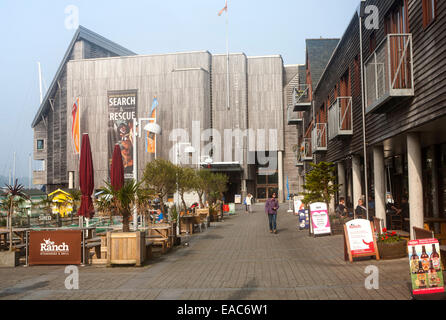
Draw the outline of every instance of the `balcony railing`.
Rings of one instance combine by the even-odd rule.
[[[327,150],[328,141],[327,136],[327,124],[325,123],[317,123],[315,127],[312,132],[312,149],[313,153],[322,152],[328,151]]]
[[[389,100],[396,98],[409,97],[414,95],[413,62],[412,34],[389,34],[366,61],[364,66],[366,109],[367,113],[372,112],[380,112],[384,113],[391,110],[385,107]]]
[[[293,97],[292,95],[293,101],[294,111],[300,112],[309,110],[311,106],[310,91],[310,86],[305,84],[304,85],[300,85],[296,86],[293,90]]]
[[[295,125],[300,123],[303,119],[303,113],[301,112],[295,112],[293,106],[289,106],[287,109],[287,117],[288,125]]]
[[[329,140],[331,140],[341,136],[349,136],[353,134],[353,124],[352,101],[352,97],[338,97],[335,102],[329,109],[329,121],[328,125],[329,133],[328,131]]]
[[[302,159],[302,154],[299,149],[298,151],[295,152],[295,165],[296,167],[300,167],[304,166],[304,163]]]
[[[313,161],[312,146],[312,142],[310,138],[304,138],[301,145],[300,154],[300,162],[307,161]]]

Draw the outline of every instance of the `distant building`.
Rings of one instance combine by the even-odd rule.
[[[138,55],[80,26],[70,45],[45,98],[38,111],[32,124],[34,131],[34,159],[42,162],[41,170],[34,172],[32,183],[46,185],[48,193],[59,188],[78,188],[78,155],[72,138],[73,118],[76,108],[80,110],[80,134],[89,133],[93,154],[96,188],[102,186],[109,177],[111,151],[116,143],[120,143],[123,151],[127,177],[132,177],[133,164],[138,163],[137,176],[141,177],[146,163],[157,157],[181,163],[191,162],[183,153],[188,142],[198,151],[191,155],[196,166],[226,173],[230,178],[229,190],[224,197],[231,203],[237,193],[245,196],[249,191],[259,200],[264,200],[276,191],[283,200],[288,192],[286,185],[288,177],[290,194],[301,192],[302,181],[296,169],[297,159],[297,131],[296,114],[288,108],[295,87],[302,81],[303,71],[300,66],[284,66],[280,55],[249,57],[242,53],[234,53],[229,55],[229,107],[227,103],[227,54],[214,55],[206,51],[153,55]],[[152,106],[156,107],[156,120],[162,131],[162,135],[148,135],[142,130],[143,136],[137,138],[137,150],[133,155],[133,119],[152,118]],[[214,130],[212,143],[221,145],[221,149],[215,148],[211,154],[212,163],[205,163],[208,141],[200,141],[209,129]],[[235,139],[225,136],[225,130],[229,130],[229,134],[239,131],[249,134],[242,147],[237,145]],[[270,168],[263,161],[262,154],[277,165]],[[176,138],[183,143],[179,147],[179,156],[172,138]],[[172,137],[173,129],[184,129]],[[144,127],[149,121],[141,121],[139,128]],[[264,141],[258,139],[258,135],[265,136]],[[276,133],[270,136],[270,130]]]

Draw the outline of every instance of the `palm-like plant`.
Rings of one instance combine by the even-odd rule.
[[[13,252],[13,235],[12,220],[12,216],[18,207],[20,203],[22,203],[24,199],[29,199],[28,195],[23,192],[24,186],[18,183],[17,178],[14,185],[6,185],[7,189],[5,203],[7,207],[7,211],[9,224],[9,238],[10,242],[9,251]]]
[[[102,190],[104,196],[110,196],[110,210],[118,212],[123,218],[123,232],[130,232],[129,221],[131,216],[132,210],[135,206],[136,196],[139,188],[139,184],[133,180],[128,180],[120,190],[115,190],[109,182],[105,182],[106,186],[100,189]]]
[[[78,209],[80,205],[82,195],[81,191],[76,189],[71,189],[73,190],[69,190],[68,192],[72,200],[72,204],[71,221],[73,224],[73,217],[77,212]]]

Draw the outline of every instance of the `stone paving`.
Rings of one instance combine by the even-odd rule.
[[[278,219],[278,235],[270,234],[267,225],[267,218],[261,205],[255,205],[253,214],[246,214],[242,211],[235,216],[225,218],[224,222],[212,224],[211,228],[190,238],[189,246],[176,248],[166,255],[156,257],[142,268],[92,266],[80,267],[79,290],[65,290],[65,267],[55,266],[43,266],[8,268],[0,268],[0,299],[69,299],[106,300],[110,299],[153,300],[224,300],[228,299],[241,300],[403,300],[410,299],[410,282],[407,259],[380,261],[369,259],[351,264],[343,260],[343,236],[313,238],[308,236],[308,231],[298,231],[296,217],[281,208]],[[370,265],[379,267],[379,290],[369,290],[365,289],[365,268]]]

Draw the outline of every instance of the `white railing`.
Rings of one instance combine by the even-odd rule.
[[[304,138],[301,145],[300,154],[300,161],[311,161],[313,160],[312,147],[312,142],[310,138]]]
[[[313,153],[327,150],[328,141],[327,136],[327,124],[325,123],[317,123],[315,127],[312,132],[312,147]]]
[[[365,89],[366,107],[368,112],[372,111],[386,102],[389,98],[410,96],[414,96],[413,61],[412,34],[389,34],[380,44],[377,48],[366,61],[364,65]]]
[[[329,109],[328,118],[329,121],[328,126],[328,133],[329,141],[339,136],[345,136],[353,134],[353,126],[352,97],[338,97],[335,102]]]
[[[292,99],[293,97],[293,106],[300,106],[304,105],[305,106],[309,106],[311,105],[310,94],[310,86],[306,84],[302,84],[304,85],[297,85],[293,90],[293,94]]]
[[[296,124],[297,124],[303,120],[303,113],[301,112],[295,112],[293,106],[289,106],[287,110],[287,117],[288,123],[289,125]]]

